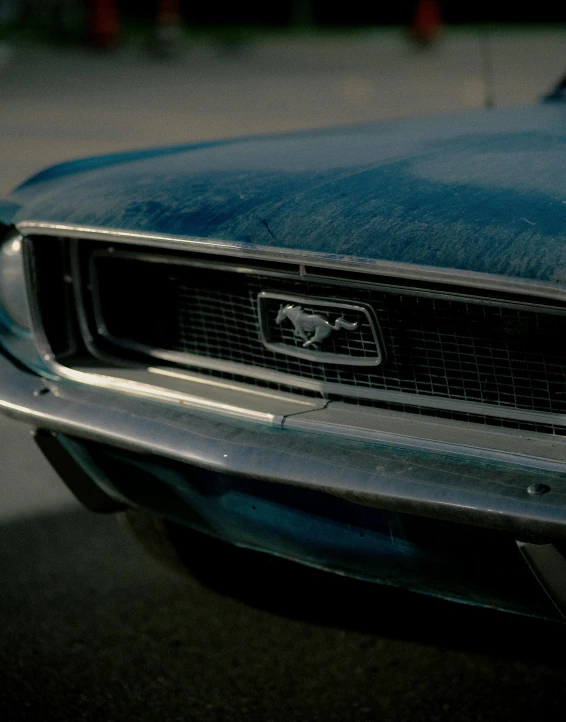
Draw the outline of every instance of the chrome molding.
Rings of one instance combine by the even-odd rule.
[[[330,396],[345,396],[347,391],[348,397],[379,401],[415,407],[423,407],[449,411],[538,423],[554,424],[560,426],[566,426],[566,415],[515,409],[510,407],[493,406],[476,402],[454,400],[420,394],[355,387],[346,387],[340,384],[316,381],[278,372],[253,368],[243,364],[213,359],[204,359],[199,356],[170,352],[153,351],[152,356],[158,359],[174,362],[193,367],[195,371],[204,367],[219,371],[280,384],[285,386],[301,388],[319,393],[324,399]]]
[[[305,265],[419,281],[440,283],[498,292],[534,296],[566,303],[566,289],[546,283],[479,273],[353,258],[345,259],[341,256],[257,246],[219,240],[142,233],[30,221],[18,223],[20,233],[105,241],[190,251],[274,262],[296,263],[305,276]],[[101,333],[116,345],[144,352],[152,358],[177,363],[197,372],[203,368],[316,392],[323,400],[332,395],[371,400],[414,407],[421,407],[465,414],[560,426],[566,426],[566,415],[527,410],[404,392],[365,388],[318,381],[247,365],[184,353],[153,349],[112,338],[101,326]],[[169,402],[183,403],[193,407],[200,405],[197,397],[170,391],[159,386],[101,374],[89,373],[62,365],[55,359],[41,325],[39,310],[34,302],[34,294],[29,295],[36,343],[48,373],[80,383]],[[118,361],[107,356],[102,358],[96,349],[81,313],[82,332],[92,353],[106,361]],[[249,415],[246,409],[226,408],[223,412],[235,415]],[[218,404],[210,406],[203,398],[201,406],[222,412]],[[280,420],[264,416],[260,419],[277,425]],[[82,305],[78,288],[79,310]],[[76,281],[80,280],[80,274],[75,273]],[[540,306],[530,303],[531,308]]]
[[[487,459],[504,462],[512,462],[534,469],[543,469],[566,473],[566,438],[546,435],[516,435],[513,430],[476,424],[471,428],[466,422],[413,415],[409,419],[404,412],[392,412],[382,409],[363,411],[352,409],[342,402],[331,402],[321,409],[313,409],[307,413],[293,415],[285,418],[283,424],[284,429],[321,433],[330,437],[350,439],[410,448],[432,453],[469,458],[479,461]]]
[[[197,251],[240,258],[276,261],[351,271],[418,281],[454,285],[503,293],[537,296],[566,302],[566,288],[546,282],[454,269],[444,269],[419,265],[352,257],[291,249],[277,249],[267,246],[252,245],[240,242],[194,237],[124,231],[117,229],[103,229],[80,225],[51,223],[31,220],[18,222],[17,229],[24,235],[36,234],[105,241],[128,244],[143,245],[176,250]]]
[[[346,388],[349,397],[393,403],[417,408],[421,407],[474,415],[561,426],[566,426],[566,415],[515,409],[511,407],[502,407],[487,405],[476,402],[461,401],[404,392],[346,387],[340,384],[317,381],[268,370],[258,370],[247,365],[173,352],[154,351],[150,354],[153,358],[181,364],[191,369],[195,374],[204,367],[218,371],[292,387],[299,388],[318,393],[324,400],[330,396],[344,396]],[[130,381],[122,388],[117,377],[109,377],[102,383],[98,374],[87,374],[62,365],[56,362],[51,355],[44,358],[46,363],[53,372],[62,378],[66,378],[80,382],[135,393],[136,387]],[[159,388],[154,388],[152,395],[159,398]],[[138,391],[147,396],[147,389],[143,388]],[[169,398],[168,393],[164,398]]]
[[[218,260],[199,257],[199,253],[205,254],[205,248],[195,251],[191,248],[185,257],[156,254],[153,248],[151,252],[133,251],[125,246],[119,250],[113,247],[93,252],[90,259],[102,257],[127,258],[176,266],[187,266],[209,270],[215,270],[245,275],[260,275],[269,278],[287,279],[292,278],[311,280],[344,289],[344,278],[321,272],[338,268],[336,264],[310,266],[295,259],[279,259],[253,258],[247,255],[236,264],[232,255],[228,254],[225,259],[221,254]],[[552,305],[560,302],[554,298],[549,305],[539,302],[529,302],[522,298],[521,301],[505,299],[505,294],[499,298],[474,295],[455,286],[451,290],[436,289],[432,290],[418,285],[406,285],[417,279],[397,278],[384,273],[379,282],[379,289],[385,293],[395,293],[440,299],[463,301],[484,306],[494,305],[501,307],[520,308],[526,310],[543,310],[547,313],[566,316],[566,306]],[[348,269],[348,286],[369,290],[375,289],[375,281],[366,277],[365,268]],[[91,282],[97,283],[95,266],[91,261],[90,268]],[[254,262],[273,263],[281,267],[277,270],[270,266],[253,266]],[[206,257],[216,254],[206,253]]]
[[[28,367],[39,372],[47,370],[38,352],[38,345],[33,333],[33,318],[30,318],[32,329],[19,327],[6,317],[0,305],[0,342],[14,357],[18,359]],[[25,272],[26,291],[28,300],[32,298],[26,265],[27,261],[25,243],[25,237],[13,230],[3,238],[3,243],[9,241],[18,241],[23,244],[24,274]]]
[[[195,410],[209,411],[226,416],[238,417],[246,420],[259,422],[273,426],[281,426],[283,417],[269,412],[256,411],[243,405],[235,406],[207,399],[204,394],[198,396],[166,389],[156,381],[155,385],[116,376],[82,371],[63,366],[50,359],[49,365],[54,373],[59,377],[97,388],[121,392],[145,398],[169,402]]]

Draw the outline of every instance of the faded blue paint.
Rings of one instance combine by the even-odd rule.
[[[233,141],[226,140],[192,144],[186,144],[178,146],[142,149],[109,154],[64,162],[44,169],[28,179],[18,186],[19,189],[71,175],[75,175],[89,171],[141,160],[193,151],[208,147],[221,146]]]
[[[20,204],[4,200],[0,200],[0,234],[2,231],[2,227],[11,225],[14,218],[21,208]]]
[[[504,534],[359,505],[321,492],[209,471],[153,457],[139,455],[88,442],[62,440],[71,453],[77,444],[114,488],[137,505],[234,544],[255,549],[342,574],[459,601],[543,616],[554,616],[553,610],[516,549],[513,539]]]
[[[566,283],[566,106],[548,103],[527,109],[485,112],[275,136],[114,155],[59,166],[35,176],[14,192],[8,201],[22,205],[14,220],[40,220],[232,240],[252,244],[410,263],[453,268]]]

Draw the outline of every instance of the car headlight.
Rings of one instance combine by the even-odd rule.
[[[27,297],[23,253],[23,246],[21,238],[17,237],[6,240],[0,247],[0,309],[5,321],[12,331],[14,327],[22,330],[29,331],[31,327],[29,303]]]

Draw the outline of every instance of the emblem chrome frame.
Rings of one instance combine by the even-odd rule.
[[[385,359],[385,352],[378,321],[372,308],[365,304],[312,297],[297,296],[290,294],[262,291],[257,296],[260,341],[270,351],[321,363],[331,363],[340,365],[359,366],[370,366],[375,367],[381,365]],[[377,354],[370,356],[351,356],[344,354],[329,353],[301,346],[293,346],[283,343],[273,341],[270,331],[270,325],[273,319],[268,318],[266,301],[270,299],[278,301],[284,304],[308,305],[323,308],[336,309],[364,314],[371,330]]]

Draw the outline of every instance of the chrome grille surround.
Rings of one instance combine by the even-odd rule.
[[[177,316],[169,344],[158,349],[142,329],[136,338],[128,338],[114,329],[111,320],[117,302],[112,290],[121,278],[120,291],[131,296],[119,327],[128,329],[127,316],[135,313],[147,291],[145,281],[137,287],[135,265],[148,263],[143,257],[114,252],[105,256],[96,255],[98,267],[91,281],[98,293],[97,329],[103,329],[109,344],[186,365],[208,367],[218,361],[238,365],[231,370],[258,374],[263,370],[279,373],[292,386],[291,378],[319,382],[324,390],[343,397],[409,402],[426,404],[434,398],[483,406],[486,413],[513,410],[528,412],[566,414],[566,352],[561,339],[566,337],[566,314],[560,309],[535,310],[493,301],[482,303],[477,299],[437,297],[430,293],[419,295],[417,289],[397,290],[377,286],[349,288],[329,284],[324,280],[282,274],[274,277],[262,272],[235,273],[230,270],[187,265],[172,265],[154,258],[150,270],[159,289],[167,284],[174,290],[161,315]],[[279,298],[298,296],[327,299],[340,298],[340,302],[373,309],[379,320],[388,358],[380,367],[349,366],[279,353],[263,345],[257,309],[257,298],[267,292],[272,333],[278,333],[282,343],[294,344],[292,326],[277,328],[274,322]],[[336,334],[331,351],[349,348],[348,337]],[[315,300],[310,307],[317,310]]]
[[[102,324],[94,333],[94,340],[109,344],[118,363],[131,352],[153,360],[157,359],[209,373],[238,375],[251,383],[277,384],[302,389],[331,399],[382,406],[389,404],[430,413],[467,415],[470,420],[509,419],[509,424],[566,428],[565,377],[566,356],[558,343],[550,354],[540,346],[539,339],[561,340],[564,334],[566,295],[562,289],[543,284],[502,279],[502,293],[486,291],[497,285],[493,277],[486,278],[485,288],[478,292],[480,274],[471,274],[467,285],[466,274],[456,274],[449,285],[445,274],[439,272],[437,289],[430,281],[430,268],[423,271],[425,282],[408,283],[406,269],[396,278],[391,274],[368,281],[367,265],[361,264],[336,279],[332,269],[343,270],[344,264],[327,260],[292,266],[283,253],[270,262],[267,272],[253,263],[255,254],[242,246],[238,260],[212,262],[195,253],[175,261],[178,296],[179,326],[203,300],[195,297],[195,286],[182,279],[182,274],[197,269],[201,278],[204,269],[245,279],[246,294],[234,294],[233,289],[217,288],[206,296],[206,306],[224,309],[214,317],[220,325],[214,334],[179,334],[171,348],[151,347],[135,340],[116,337]],[[379,318],[390,360],[379,369],[354,369],[289,357],[275,363],[267,349],[261,348],[256,307],[258,293],[272,289],[274,293],[290,293],[362,303],[372,306]],[[399,324],[398,306],[408,307],[436,318],[440,324],[432,331],[421,324]],[[412,373],[399,374],[395,358],[407,354],[413,360]],[[456,326],[444,323],[454,308],[466,310]],[[142,246],[163,245],[136,235],[125,242]],[[395,335],[395,324],[412,335],[409,344]],[[493,323],[507,340],[499,345],[493,343]],[[490,325],[492,335],[470,334],[470,324],[477,329]],[[153,259],[155,268],[172,262],[171,257],[162,256],[162,260]],[[236,320],[235,331],[231,337],[227,329],[229,319]],[[105,232],[84,234],[90,238],[108,238]],[[208,242],[202,242],[199,252],[210,253]],[[146,250],[132,249],[140,262]],[[519,343],[506,343],[512,338],[522,337]],[[113,258],[125,255],[126,245]],[[225,334],[223,342],[218,341],[218,331]],[[52,229],[51,235],[68,236]],[[231,253],[225,248],[220,256]],[[306,254],[304,260],[315,261]]]

